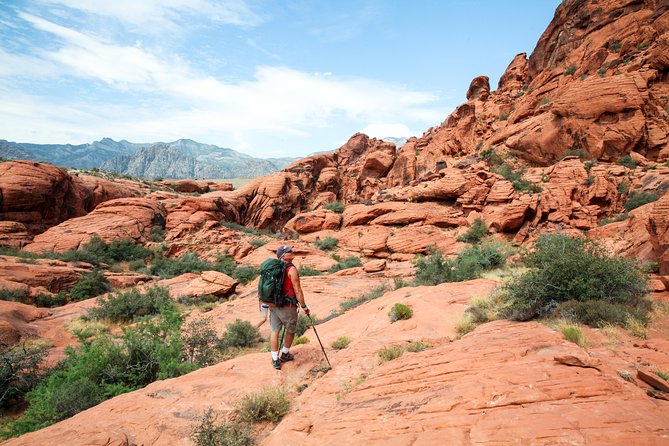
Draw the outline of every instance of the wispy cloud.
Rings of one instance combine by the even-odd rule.
[[[84,80],[115,91],[119,105],[90,103],[83,97],[63,105],[7,87],[6,96],[12,99],[0,105],[0,134],[16,134],[25,122],[31,122],[30,142],[81,142],[108,136],[144,141],[177,139],[183,137],[199,138],[205,142],[230,145],[238,149],[256,149],[261,135],[268,141],[281,137],[306,137],[317,129],[328,129],[338,122],[358,123],[360,128],[407,132],[408,126],[395,123],[407,121],[437,123],[445,116],[444,110],[431,105],[439,98],[431,92],[416,91],[400,85],[357,77],[343,77],[330,73],[310,73],[283,66],[257,66],[253,77],[239,82],[228,82],[194,69],[189,62],[174,54],[159,54],[138,45],[121,45],[90,34],[84,33],[31,14],[21,13],[20,17],[35,28],[51,35],[52,49],[41,49],[31,56],[19,56],[0,50],[0,86],[9,85],[6,81],[19,74],[16,70],[4,68],[4,61],[11,66],[33,65],[34,69],[27,74],[38,80],[58,73],[72,79]],[[141,94],[142,103],[120,102]]]
[[[174,29],[180,26],[180,16],[184,15],[203,16],[215,22],[240,26],[255,26],[261,23],[262,19],[251,10],[243,0],[228,0],[224,1],[204,0],[103,0],[42,0],[44,4],[59,5],[96,15],[107,17],[112,17],[136,31],[152,32],[166,29]]]

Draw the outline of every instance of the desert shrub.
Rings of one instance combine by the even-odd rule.
[[[104,263],[110,263],[122,261],[129,261],[139,259],[146,259],[154,253],[149,249],[137,244],[132,239],[115,240],[108,244],[95,234],[87,243],[82,246],[80,250],[70,250],[58,256],[64,261],[81,261],[97,265]]]
[[[445,282],[457,282],[474,279],[480,276],[482,271],[501,265],[508,255],[507,251],[499,242],[488,241],[478,245],[466,246],[455,259],[446,259],[440,252],[432,250],[429,256],[420,256],[413,262],[417,269],[414,283],[418,285],[435,285]]]
[[[253,266],[247,265],[241,265],[236,267],[231,277],[232,277],[240,283],[242,284],[246,284],[254,280],[259,274],[259,270]]]
[[[578,68],[574,65],[568,66],[565,70],[564,74],[567,75],[574,75],[577,69]]]
[[[30,295],[27,290],[16,290],[0,289],[0,300],[13,302],[17,302],[29,304],[31,301]]]
[[[542,191],[541,187],[523,178],[524,174],[524,169],[514,170],[509,164],[504,163],[491,170],[496,173],[502,176],[509,181],[511,181],[515,190],[527,193],[537,193]]]
[[[188,252],[179,258],[172,258],[160,257],[155,260],[151,266],[150,270],[151,274],[159,276],[161,279],[170,278],[187,273],[199,273],[203,271],[210,270],[212,267],[210,263],[200,259],[196,253],[192,252]]]
[[[503,160],[501,156],[496,152],[495,147],[491,147],[480,152],[481,159],[491,166],[498,166],[502,164]]]
[[[647,300],[640,300],[634,306],[617,302],[611,302],[600,300],[594,300],[582,301],[571,300],[561,303],[556,309],[555,313],[564,318],[590,326],[595,327],[600,327],[610,324],[624,326],[627,320],[630,315],[648,323],[648,313],[650,312],[651,302]]]
[[[473,222],[468,230],[463,234],[457,238],[457,241],[468,243],[479,243],[484,236],[488,235],[489,231],[487,226],[485,222],[482,218],[476,218]]]
[[[147,267],[146,261],[142,259],[136,259],[138,260],[133,260],[129,262],[128,263],[128,267],[130,271],[141,272],[141,271],[145,271],[146,273],[150,273],[149,269]]]
[[[409,343],[406,348],[407,351],[416,353],[427,349],[431,347],[431,345],[420,341],[416,341],[416,342]]]
[[[621,194],[625,194],[629,193],[629,188],[630,184],[628,181],[624,180],[619,183],[617,187],[617,191]]]
[[[285,390],[279,387],[267,387],[242,397],[236,406],[235,411],[240,420],[253,423],[262,421],[277,422],[290,410],[291,403],[286,394]]]
[[[337,272],[341,270],[356,267],[362,266],[362,263],[359,257],[354,256],[350,256],[339,261],[328,270],[331,273]]]
[[[343,213],[345,207],[343,203],[339,201],[334,201],[325,205],[324,206],[325,209],[338,213]]]
[[[630,155],[626,155],[622,157],[621,157],[617,160],[617,164],[628,168],[632,170],[636,168],[637,166],[636,162],[633,159]]]
[[[607,218],[602,219],[598,224],[598,226],[603,226],[611,223],[623,221],[629,218],[629,214],[625,211],[624,213],[614,216]]]
[[[404,349],[400,346],[394,345],[385,346],[378,350],[377,354],[379,357],[379,364],[398,358],[404,353]]]
[[[148,289],[143,293],[136,289],[104,295],[97,298],[97,306],[89,309],[89,317],[100,319],[107,319],[117,322],[131,321],[136,318],[159,313],[161,309],[169,307],[173,305],[167,288],[155,286]]]
[[[62,306],[68,303],[69,297],[67,292],[62,291],[54,295],[40,294],[35,297],[35,305],[39,307],[50,308]]]
[[[395,303],[387,315],[390,317],[391,324],[399,320],[406,320],[410,319],[413,315],[413,310],[408,306],[404,304],[399,303]]]
[[[259,333],[257,329],[247,321],[236,319],[235,321],[226,325],[226,330],[221,339],[221,343],[222,347],[227,349],[232,348],[242,348],[249,347],[255,344],[259,337]]]
[[[299,275],[301,277],[315,276],[319,276],[323,274],[321,271],[315,269],[308,266],[301,265],[298,269]]]
[[[570,237],[562,234],[542,235],[537,242],[534,251],[525,256],[525,263],[530,269],[527,273],[512,280],[504,286],[511,317],[520,321],[551,314],[561,303],[573,300],[581,302],[597,300],[634,306],[641,300],[647,291],[646,278],[633,260],[619,258],[610,258],[598,245],[586,239]]]
[[[111,397],[143,387],[156,380],[177,376],[193,370],[197,367],[183,361],[180,329],[183,318],[173,309],[165,309],[157,319],[140,321],[134,327],[123,329],[123,333],[117,337],[101,336],[76,348],[66,349],[67,357],[62,361],[61,366],[26,396],[30,405],[22,417],[8,425],[6,435],[13,436],[40,429],[73,415]]]
[[[319,249],[327,251],[332,250],[337,247],[339,240],[336,238],[328,236],[321,240],[314,242],[314,245]]]
[[[500,121],[504,121],[508,120],[509,116],[509,114],[508,113],[504,113],[500,115],[499,118]]]
[[[464,313],[461,318],[456,321],[455,328],[457,335],[460,337],[472,331],[476,328],[477,324],[472,318],[470,314]]]
[[[628,199],[625,204],[625,208],[627,212],[628,212],[641,206],[658,200],[660,198],[656,194],[643,192],[636,194],[632,194]]]
[[[576,344],[582,347],[586,345],[587,341],[582,331],[578,326],[570,324],[566,324],[561,327],[561,331],[567,340]]]
[[[609,43],[608,48],[610,51],[615,53],[619,52],[621,48],[621,44],[620,40],[614,40]]]
[[[259,238],[255,238],[250,241],[251,246],[255,247],[253,248],[258,248],[267,244],[267,241]]]
[[[181,335],[181,340],[183,347],[183,353],[184,357],[187,362],[196,364],[201,367],[212,365],[216,363],[218,358],[220,341],[214,329],[210,318],[201,318],[190,321],[184,328]]]
[[[350,337],[346,336],[342,336],[335,340],[331,345],[332,348],[336,350],[340,350],[344,349],[348,347],[352,340]]]
[[[9,347],[0,343],[0,410],[12,405],[21,402],[26,394],[38,385],[41,380],[45,377],[47,370],[43,367],[43,363],[48,353],[48,346],[44,345],[31,345],[26,342]]]
[[[236,421],[223,420],[219,424],[212,413],[210,408],[203,416],[198,425],[193,428],[191,437],[196,446],[253,446],[257,443],[254,437],[252,428],[249,424]]]
[[[313,314],[310,315],[311,319],[307,316],[303,314],[299,314],[297,323],[296,328],[295,336],[298,337],[302,336],[312,324],[312,319],[314,326],[318,320],[317,316]]]
[[[110,286],[103,273],[98,270],[95,270],[90,273],[84,275],[74,287],[69,291],[70,299],[75,302],[91,298],[99,295],[110,290]]]
[[[384,286],[377,286],[371,290],[367,293],[357,298],[350,299],[345,301],[340,304],[340,311],[343,312],[356,307],[368,301],[376,299],[384,294],[386,290]]]
[[[252,228],[248,228],[235,222],[231,222],[223,220],[225,221],[220,221],[220,225],[229,229],[249,234],[258,236],[263,234],[263,232]]]
[[[164,241],[165,239],[166,232],[167,232],[165,228],[158,226],[154,226],[151,231],[150,241],[154,242],[159,243]]]
[[[304,336],[302,336],[294,338],[292,345],[293,346],[301,345],[304,344],[308,344],[310,343],[310,339],[308,337]]]

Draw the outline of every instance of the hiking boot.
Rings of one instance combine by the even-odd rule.
[[[277,360],[272,359],[272,365],[275,369],[280,370],[281,368],[281,362],[278,358]]]
[[[282,362],[286,362],[294,360],[294,356],[290,353],[282,353],[280,357],[280,361]]]

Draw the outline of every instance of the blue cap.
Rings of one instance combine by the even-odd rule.
[[[292,252],[293,247],[291,246],[281,246],[277,249],[276,254],[278,259],[281,259],[285,253],[290,252]]]

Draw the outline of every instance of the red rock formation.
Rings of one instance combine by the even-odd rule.
[[[144,198],[128,198],[112,200],[102,203],[91,213],[82,217],[73,218],[62,223],[35,237],[32,243],[25,247],[26,251],[39,253],[52,251],[63,252],[72,249],[77,249],[87,243],[94,234],[106,242],[123,239],[130,239],[142,243],[150,239],[152,228],[156,226],[162,227],[165,222],[166,211],[163,205],[152,200]]]
[[[139,196],[142,192],[137,188],[132,188],[95,177],[85,176],[73,176],[51,165],[29,161],[12,161],[0,163],[0,220],[14,221],[25,225],[31,234],[36,234],[44,231],[49,227],[71,218],[84,215],[94,209],[99,203],[114,198]]]

